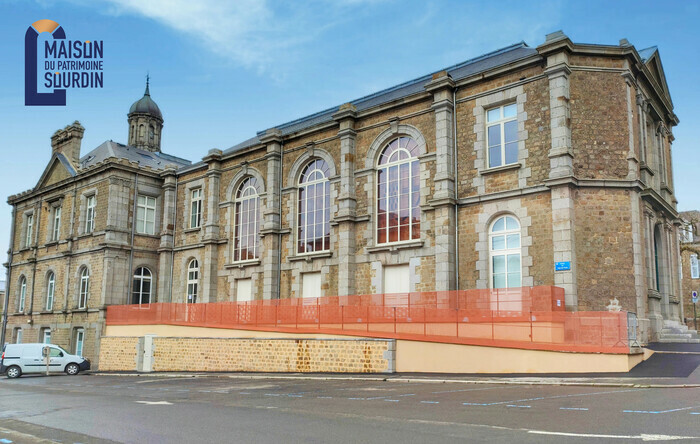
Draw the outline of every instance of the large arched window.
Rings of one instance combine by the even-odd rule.
[[[420,238],[420,181],[418,156],[419,152],[418,144],[412,139],[408,137],[399,137],[389,142],[380,155],[378,163],[377,184],[377,243],[382,244],[386,243],[408,241]]]
[[[297,239],[297,253],[307,253],[330,250],[330,185],[328,180],[329,172],[329,165],[322,159],[314,159],[302,171],[299,182],[298,207],[298,230]]]
[[[152,279],[152,274],[150,270],[144,267],[138,267],[134,274],[133,281],[132,304],[149,304],[151,299]]]
[[[55,275],[53,272],[49,272],[47,278],[47,289],[45,305],[45,310],[48,311],[54,310],[53,309],[55,290]]]
[[[521,287],[521,275],[522,271],[521,264],[521,243],[520,226],[517,220],[512,216],[506,215],[498,218],[492,223],[489,233],[489,244],[491,263],[490,271],[491,273],[491,287],[496,289],[501,288],[506,288]]]
[[[26,277],[22,276],[19,281],[19,295],[17,307],[18,307],[17,312],[24,312],[25,309],[26,299],[27,284]]]
[[[260,238],[259,234],[260,226],[260,220],[259,197],[260,190],[258,180],[254,177],[248,177],[242,182],[237,191],[235,198],[234,248],[233,257],[233,261],[242,261],[256,259],[259,257]]]
[[[83,267],[81,270],[80,277],[79,295],[78,302],[78,308],[81,309],[86,308],[88,299],[89,291],[89,271],[87,267]]]
[[[199,267],[197,259],[193,259],[188,263],[187,276],[187,303],[195,303],[197,299],[198,294],[199,272]]]

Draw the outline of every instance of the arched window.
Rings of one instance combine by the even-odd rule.
[[[47,288],[45,308],[46,311],[51,311],[53,308],[55,289],[55,275],[53,272],[49,272],[47,279]]]
[[[330,185],[328,179],[330,168],[323,159],[314,159],[302,171],[299,182],[298,205],[298,230],[297,235],[298,253],[307,253],[330,250]]]
[[[144,138],[145,134],[145,125],[143,124],[142,123],[139,127],[139,136],[142,140]]]
[[[87,267],[83,267],[80,274],[79,298],[78,299],[78,308],[81,309],[86,308],[88,299],[89,291],[89,271]]]
[[[19,282],[19,290],[18,307],[17,312],[24,312],[25,309],[26,299],[27,282],[25,276],[21,276]]]
[[[148,268],[140,267],[135,270],[133,281],[132,304],[148,304],[150,303],[152,283],[152,274]]]
[[[517,220],[512,216],[505,215],[498,218],[492,223],[489,233],[489,244],[491,261],[491,287],[495,289],[500,288],[512,288],[521,286],[521,243],[520,226]]]
[[[259,234],[260,226],[260,220],[259,197],[260,190],[258,180],[254,177],[248,177],[243,181],[239,187],[235,197],[234,241],[234,248],[233,261],[242,261],[259,258],[259,246],[260,238]]]
[[[153,142],[155,138],[155,128],[153,125],[149,125],[149,141]]]
[[[388,143],[379,157],[377,177],[377,243],[381,244],[395,242],[408,241],[420,238],[420,189],[419,162],[417,158],[419,154],[419,148],[416,142],[408,137],[399,137]]]
[[[199,269],[198,261],[196,259],[192,259],[189,263],[188,267],[187,282],[187,303],[195,303],[197,299],[198,293]]]

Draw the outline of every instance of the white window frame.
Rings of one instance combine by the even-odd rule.
[[[23,329],[21,328],[16,328],[15,331],[15,344],[21,344],[23,339]]]
[[[257,188],[248,181],[252,176],[245,179],[238,188],[234,202],[234,228],[233,232],[234,240],[233,244],[234,252],[232,256],[234,262],[244,262],[259,259],[260,227],[261,220],[260,209],[260,200]],[[249,207],[253,206],[255,228],[254,229],[256,240],[253,246],[253,259],[246,258],[242,259],[243,246],[240,240],[242,236],[240,232],[242,225],[242,215],[241,209],[247,201]],[[253,189],[253,193],[247,196],[243,196],[248,188]],[[241,197],[237,197],[240,193]]]
[[[49,328],[43,328],[42,331],[42,335],[41,339],[43,344],[51,344],[51,329]]]
[[[489,263],[489,288],[496,289],[518,288],[522,287],[523,276],[522,275],[522,240],[521,225],[517,218],[510,214],[504,214],[495,218],[489,226],[488,235]],[[520,285],[509,288],[508,277],[510,273],[508,267],[508,257],[516,254],[519,256],[519,266],[517,271],[520,277]],[[505,266],[505,287],[496,287],[494,279],[494,258],[504,256]],[[493,238],[503,236],[505,248],[495,250],[493,247]],[[508,248],[508,236],[518,234],[518,247]],[[495,225],[500,219],[504,219],[504,230],[496,232],[493,231]],[[507,229],[507,217],[516,222],[517,228]]]
[[[140,267],[135,270],[133,278],[134,280],[134,284],[139,283],[139,287],[137,292],[132,285],[132,304],[134,304],[134,299],[138,294],[138,305],[149,304],[151,303],[151,298],[153,290],[153,275],[149,268],[145,267]],[[150,284],[148,293],[144,293],[144,284],[147,280]],[[147,297],[149,301],[144,303],[144,296],[148,296]]]
[[[58,205],[53,207],[53,221],[51,241],[58,241],[60,237],[60,229],[61,217],[62,209],[60,205]]]
[[[33,236],[34,214],[32,213],[33,214],[28,214],[26,217],[26,225],[25,242],[25,246],[29,248],[32,244]]]
[[[55,273],[52,271],[50,271],[47,280],[47,292],[45,308],[46,311],[51,311],[53,310],[55,291],[55,281],[56,277]]]
[[[201,187],[190,190],[190,219],[189,228],[192,229],[201,228],[202,210],[202,188]]]
[[[139,194],[137,198],[136,232],[140,234],[155,235],[156,215],[156,208],[157,202],[155,197]]]
[[[187,274],[186,303],[196,303],[198,295],[199,283],[199,265],[197,259],[193,259],[189,261],[187,269]]]
[[[75,355],[79,356],[83,356],[83,352],[85,335],[85,331],[83,328],[79,328],[75,330]]]
[[[312,215],[314,218],[314,222],[311,226],[314,231],[313,235],[309,235],[309,226],[308,219],[310,214],[308,210],[309,200],[309,193],[307,189],[314,188],[319,184],[323,184],[322,208],[323,228],[330,222],[330,205],[326,207],[326,198],[331,194],[329,179],[324,171],[319,169],[315,169],[306,174],[312,174],[317,171],[323,176],[322,178],[303,182],[299,179],[297,195],[297,219],[296,242],[295,251],[297,255],[311,254],[330,251],[330,235],[327,240],[324,232],[321,237],[322,248],[317,250],[306,251],[309,240],[316,240],[315,225],[319,224],[315,220],[315,213],[320,209],[314,208]],[[305,190],[304,212],[299,214],[299,205],[303,190]],[[318,160],[326,160],[314,158],[305,165],[302,171],[305,171],[310,165]],[[302,227],[304,230],[304,237],[300,239],[299,231]],[[299,251],[301,241],[304,241],[304,252]],[[301,227],[301,218],[302,214],[305,216],[305,224]],[[315,194],[313,200],[318,199]]]
[[[412,154],[404,147],[399,147],[397,150],[405,151],[409,158],[380,164],[382,156],[392,143],[397,139],[406,138],[411,140],[417,144],[417,142],[413,137],[407,136],[400,136],[392,138],[384,144],[377,159],[375,176],[376,184],[379,184],[379,175],[382,170],[386,170],[387,180],[384,195],[379,195],[378,191],[374,203],[374,229],[375,245],[380,246],[386,245],[409,244],[420,240],[424,221],[422,217],[420,190],[414,192],[412,188],[411,175],[412,166],[414,162],[419,162],[419,157]],[[414,193],[418,193],[418,202],[417,207],[419,210],[418,224],[420,228],[417,237],[414,237],[412,224],[409,225],[410,238],[406,240],[400,240],[400,226],[397,228],[399,236],[399,240],[395,241],[390,241],[388,217],[389,219],[388,203],[390,195],[389,184],[389,169],[396,166],[399,171],[403,164],[408,164],[409,172],[409,183],[408,200],[410,209],[409,218],[413,210],[413,205]],[[386,230],[386,242],[380,242],[379,237],[379,202],[383,197],[387,202],[387,210],[385,216],[388,219],[385,226]],[[420,175],[420,164],[418,174]],[[375,185],[375,190],[377,189],[377,185]],[[396,210],[400,213],[400,209]]]
[[[85,225],[85,233],[92,233],[95,227],[96,201],[96,197],[94,194],[86,197],[86,202]]]
[[[20,291],[18,303],[18,308],[17,312],[22,314],[25,310],[26,306],[26,301],[27,279],[23,275],[20,279],[19,289]]]
[[[505,129],[505,124],[512,121],[516,121],[516,126],[518,117],[517,104],[513,102],[490,108],[484,110],[485,114],[486,128],[485,134],[486,144],[486,169],[497,168],[510,165],[514,165],[518,163],[518,155],[514,162],[506,163],[506,152]],[[500,145],[501,163],[498,165],[491,165],[490,156],[490,148],[497,145],[491,145],[489,137],[489,128],[499,125],[500,127]],[[490,121],[488,120],[489,112],[495,110],[500,110],[500,117],[498,120]],[[504,117],[505,113],[505,109],[512,106],[515,106],[515,114],[510,117]],[[519,149],[518,145],[519,141],[517,138],[517,127],[516,129],[516,140],[512,142],[516,143],[516,149]]]
[[[78,305],[77,309],[83,309],[87,308],[87,304],[89,295],[89,289],[90,283],[89,281],[90,275],[89,271],[87,267],[82,267],[80,274],[79,288]]]
[[[700,263],[698,260],[698,255],[696,254],[691,254],[690,257],[690,261],[691,279],[700,279]]]

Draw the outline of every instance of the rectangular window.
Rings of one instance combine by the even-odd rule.
[[[199,228],[201,225],[202,203],[202,192],[201,188],[191,190],[191,205],[190,224],[190,228]]]
[[[23,339],[23,331],[21,328],[17,328],[15,331],[15,341],[13,341],[17,344],[21,344]]]
[[[684,242],[693,242],[694,240],[693,231],[693,227],[692,225],[688,225],[683,228],[681,236],[681,241]]]
[[[25,246],[27,247],[31,246],[32,242],[33,226],[33,214],[31,214],[26,216],[26,229]]]
[[[247,278],[245,279],[237,279],[236,282],[237,289],[236,292],[236,301],[238,302],[249,301],[253,301],[252,288],[252,278]]]
[[[386,306],[396,306],[407,305],[410,288],[410,274],[408,265],[383,266],[384,302]]]
[[[83,350],[84,336],[85,334],[84,329],[77,329],[76,331],[75,344],[75,353],[78,357],[83,355]]]
[[[96,197],[93,195],[86,198],[86,208],[85,229],[85,233],[90,233],[94,230],[95,218]]]
[[[51,241],[58,241],[60,237],[60,230],[61,214],[62,210],[60,206],[56,206],[53,210],[53,219],[52,234]]]
[[[321,272],[314,272],[310,273],[302,273],[302,298],[317,298],[321,297]]]
[[[137,203],[137,214],[136,221],[137,219],[136,231],[139,233],[153,235],[155,234],[155,223],[156,201],[154,197],[139,195]]]
[[[696,254],[692,254],[690,257],[691,271],[691,277],[692,279],[696,279],[700,278],[700,264],[698,260],[698,256]]]
[[[47,344],[51,344],[51,330],[48,328],[46,328],[42,330],[42,343]]]
[[[487,110],[487,131],[488,153],[488,167],[492,168],[517,163],[518,159],[517,112],[517,104],[510,104]]]

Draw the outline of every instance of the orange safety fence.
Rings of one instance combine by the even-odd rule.
[[[298,333],[316,333],[416,340],[434,342],[562,351],[629,353],[627,312],[565,312],[564,307],[564,291],[556,286],[491,290],[462,290],[458,291],[339,296],[234,302],[196,303],[158,303],[107,307],[106,325],[173,325]]]

